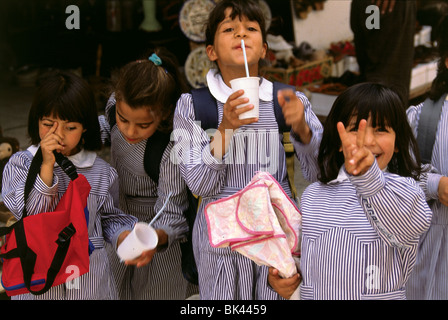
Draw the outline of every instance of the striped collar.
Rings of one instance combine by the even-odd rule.
[[[74,155],[66,157],[78,168],[87,168],[92,167],[97,156],[95,152],[82,149],[81,151]],[[27,149],[33,156],[35,155],[37,151],[39,146],[37,145],[32,145]],[[55,163],[55,166],[57,166],[57,163]]]
[[[227,86],[224,82],[220,73],[217,69],[210,69],[207,74],[207,85],[209,89],[212,94],[216,99],[224,104],[227,100],[229,96],[233,93],[232,89]],[[259,93],[260,100],[267,101],[273,101],[273,83],[261,77]]]

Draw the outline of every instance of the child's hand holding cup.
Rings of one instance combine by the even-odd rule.
[[[248,98],[249,102],[245,104],[240,105],[236,108],[244,107],[250,104],[254,106],[251,110],[245,112],[239,115],[240,120],[244,119],[253,118],[259,118],[259,83],[260,79],[257,77],[243,77],[241,78],[237,78],[230,81],[231,87],[234,92],[239,90],[243,90],[244,94],[240,98]]]
[[[127,261],[132,260],[138,257],[145,251],[151,250],[157,247],[158,241],[158,236],[154,228],[153,228],[148,224],[143,222],[139,222],[135,224],[134,228],[126,237],[117,248],[117,253],[122,261]]]

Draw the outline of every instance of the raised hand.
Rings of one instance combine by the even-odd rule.
[[[285,120],[286,124],[291,126],[292,130],[299,136],[303,144],[308,144],[311,140],[311,131],[308,126],[305,120],[304,110],[304,106],[300,99],[296,96],[293,90],[289,89],[282,89],[284,90],[279,90],[277,96],[280,107],[281,106],[283,115]]]
[[[365,146],[365,142],[367,121],[364,119],[360,121],[357,132],[351,131],[347,132],[342,122],[338,122],[337,128],[341,141],[341,151],[343,152],[345,160],[345,168],[348,173],[352,175],[362,175],[367,171],[374,162],[375,158],[371,151]]]
[[[54,151],[61,152],[64,148],[62,144],[62,139],[56,132],[58,126],[58,122],[54,122],[52,126],[45,136],[44,136],[40,142],[40,146],[42,151],[43,161],[43,165],[49,165],[53,166],[55,162],[55,158],[53,152]]]

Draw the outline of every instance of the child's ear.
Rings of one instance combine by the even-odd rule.
[[[264,59],[266,56],[267,51],[268,47],[267,43],[264,43],[262,50],[261,59]]]
[[[218,57],[214,49],[214,46],[212,45],[208,45],[206,48],[206,52],[208,57],[210,61],[215,61],[219,58]]]
[[[448,56],[445,60],[445,65],[448,70]]]

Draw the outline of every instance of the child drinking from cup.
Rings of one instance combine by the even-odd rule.
[[[259,75],[259,63],[265,57],[267,48],[265,24],[265,18],[256,1],[221,0],[210,14],[206,31],[206,50],[210,60],[216,62],[218,68],[210,70],[207,76],[207,85],[217,102],[209,107],[218,109],[219,125],[210,139],[206,131],[198,125],[191,94],[183,94],[178,102],[174,118],[175,150],[179,155],[181,172],[189,188],[202,199],[197,215],[193,232],[193,245],[199,276],[200,299],[276,299],[280,298],[266,283],[268,267],[257,265],[249,259],[227,248],[214,248],[209,244],[207,225],[204,213],[205,206],[209,203],[233,194],[246,186],[257,171],[269,171],[281,185],[291,198],[291,193],[287,178],[285,155],[273,107],[273,84]],[[312,111],[309,101],[302,93],[291,90],[284,90],[278,97],[286,123],[291,126],[291,137],[298,157],[303,167],[309,169],[304,175],[312,179],[316,179],[317,167],[311,164],[315,162],[320,134],[322,129],[320,122]],[[249,76],[259,78],[259,116],[240,120],[240,115],[253,109],[253,105],[242,106],[250,101],[246,98],[242,98],[244,90],[232,91],[231,80],[246,77],[245,62],[241,42],[244,38]]]

